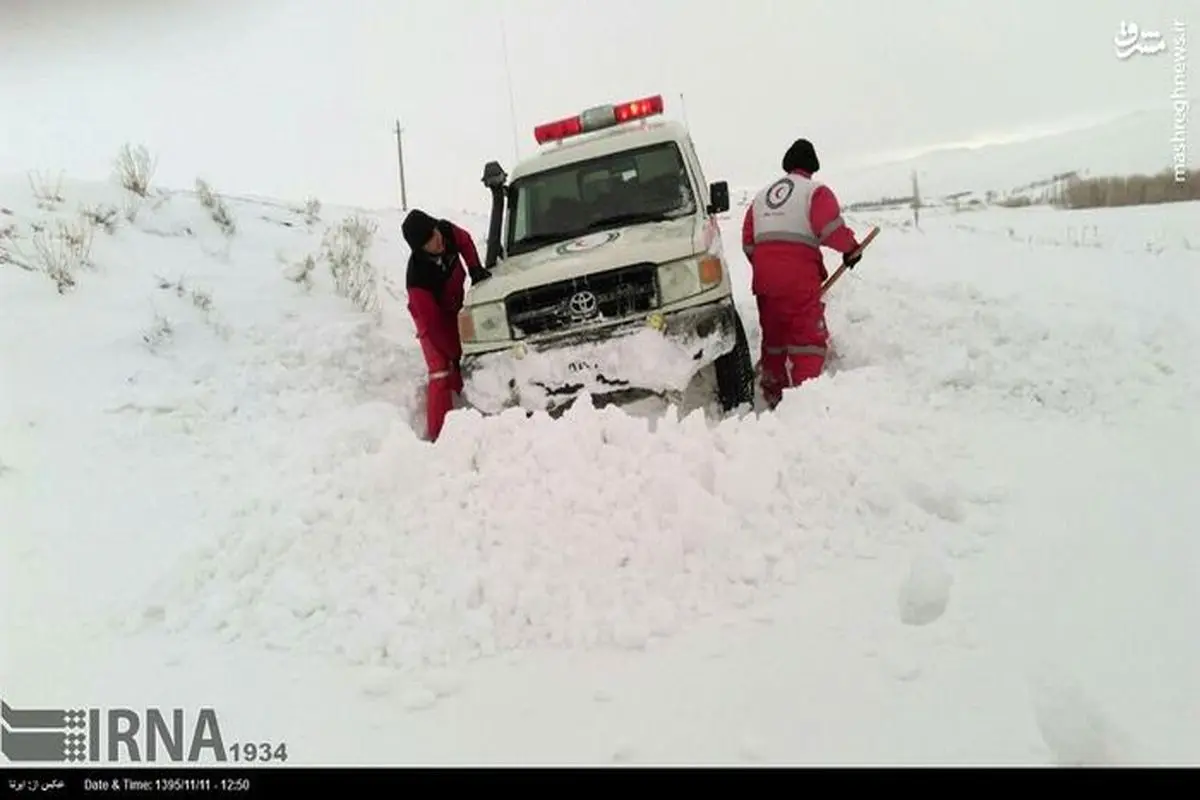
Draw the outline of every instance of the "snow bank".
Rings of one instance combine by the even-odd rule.
[[[952,446],[930,454],[904,440],[934,433],[937,423],[932,412],[921,421],[899,418],[884,405],[848,407],[847,399],[886,388],[879,377],[866,372],[840,376],[762,420],[729,420],[711,428],[700,412],[679,421],[668,415],[650,435],[647,422],[613,409],[576,405],[559,422],[517,411],[487,421],[470,412],[453,416],[437,449],[416,461],[410,434],[359,407],[357,437],[344,430],[304,465],[274,477],[279,487],[244,509],[233,528],[168,576],[158,612],[171,629],[196,628],[276,646],[340,654],[355,662],[411,667],[433,666],[540,644],[642,646],[705,615],[755,602],[834,556],[873,557],[951,519],[970,526],[966,507],[990,488],[970,485],[970,468]],[[918,474],[960,475],[967,487],[896,480],[892,466],[898,459]]]
[[[130,670],[102,652],[164,653],[135,687],[180,675],[204,653],[280,650],[293,666],[313,658],[382,675],[422,676],[391,699],[374,679],[362,709],[325,708],[347,761],[358,758],[363,718],[380,726],[379,760],[403,750],[471,760],[454,727],[471,718],[473,753],[533,749],[537,734],[499,736],[500,719],[456,705],[438,737],[411,721],[405,743],[389,737],[399,710],[427,706],[443,696],[427,672],[505,653],[656,650],[720,619],[798,619],[734,639],[713,633],[706,647],[748,647],[723,673],[686,648],[647,662],[612,718],[621,730],[687,717],[695,729],[619,751],[628,759],[705,754],[726,736],[679,709],[724,720],[737,709],[787,708],[746,748],[760,754],[930,758],[983,751],[1012,758],[1120,759],[1126,751],[1081,736],[1095,704],[1053,687],[1023,701],[1014,650],[1067,664],[1124,721],[1144,707],[1176,739],[1150,752],[1189,752],[1183,697],[1195,696],[1194,644],[1143,632],[1188,630],[1195,553],[1186,451],[1194,443],[1200,327],[1188,304],[1199,274],[1178,230],[1155,251],[1052,246],[1002,231],[1047,225],[1043,216],[976,214],[977,230],[959,228],[952,216],[931,217],[921,232],[888,226],[862,263],[828,298],[836,354],[826,377],[788,395],[777,411],[718,419],[668,412],[647,418],[579,403],[557,421],[544,414],[453,412],[437,446],[419,441],[423,367],[404,308],[399,214],[360,214],[379,223],[367,257],[378,269],[381,309],[369,314],[336,294],[327,264],[305,267],[328,229],[354,210],[326,209],[315,223],[289,208],[229,199],[238,233],[227,237],[188,192],[158,196],[129,223],[95,233],[91,256],[62,295],[47,276],[0,264],[0,509],[0,621],[13,646],[0,654],[3,685],[65,703],[61,694]],[[70,186],[58,211],[35,210],[23,185],[2,195],[20,238],[80,201],[119,203],[105,187]],[[545,744],[562,741],[566,759],[591,748],[544,708]],[[66,634],[95,655],[88,677],[59,662]],[[1132,215],[1087,215],[1104,241],[1116,241]],[[504,726],[536,704],[528,692],[505,707]],[[277,709],[315,692],[311,680],[279,695]],[[238,666],[212,659],[212,690]],[[1150,666],[1112,663],[1124,643]],[[931,714],[943,723],[942,734],[910,735]],[[1131,679],[1153,666],[1161,678],[1128,692]],[[745,299],[744,264],[731,249],[733,277]],[[743,304],[747,333],[757,348],[755,313]],[[1097,599],[1093,575],[1119,590]],[[1041,735],[1052,754],[1029,749],[1027,737]]]
[[[987,275],[954,278],[934,271],[968,245],[965,235],[948,231],[941,242],[894,239],[856,279],[840,284],[831,315],[839,356],[828,378],[789,398],[776,414],[710,423],[701,415],[648,420],[581,405],[558,421],[517,411],[492,418],[456,411],[437,447],[423,447],[392,405],[367,399],[352,385],[353,365],[317,357],[329,332],[300,334],[303,319],[255,357],[253,385],[240,394],[260,398],[259,413],[233,428],[206,431],[205,462],[235,464],[239,453],[253,453],[258,464],[228,470],[267,479],[221,490],[230,512],[212,523],[220,534],[165,574],[146,610],[148,627],[333,655],[353,663],[417,669],[539,646],[646,646],[705,617],[759,602],[838,560],[876,559],[919,543],[970,556],[999,525],[996,506],[1005,494],[977,464],[987,445],[987,416],[1089,418],[1149,409],[1182,410],[1194,395],[1193,373],[1179,370],[1190,342],[1164,313],[1154,328],[1115,305],[1102,317],[1060,300],[1007,297],[987,290]],[[990,271],[1017,270],[1028,251],[969,240]],[[223,395],[230,386],[208,381],[206,390]],[[1095,369],[1099,351],[1115,368]]]

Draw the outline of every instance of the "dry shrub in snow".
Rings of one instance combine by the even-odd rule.
[[[320,220],[321,203],[319,199],[315,197],[309,197],[305,202],[303,209],[303,213],[306,223],[311,226]]]
[[[53,210],[64,201],[61,188],[63,180],[61,173],[53,180],[39,172],[34,171],[27,174],[31,190],[39,208],[43,210]]]
[[[201,314],[203,321],[222,338],[228,339],[231,334],[229,327],[219,320],[214,306],[211,290],[189,285],[187,281],[182,277],[172,281],[162,277],[156,276],[157,287],[161,290],[173,292],[178,298],[189,301]],[[147,339],[147,345],[153,344]]]
[[[174,331],[169,319],[157,313],[152,324],[142,335],[143,342],[152,353],[157,353],[160,347],[171,340]]]
[[[83,219],[94,227],[102,228],[109,234],[115,233],[120,212],[116,207],[110,205],[84,206],[80,211],[80,215]]]
[[[322,240],[322,256],[328,261],[338,294],[349,299],[359,310],[376,315],[380,309],[378,294],[378,274],[367,255],[378,226],[375,221],[354,215],[346,218],[336,227],[328,230]]]
[[[140,197],[144,198],[148,196],[151,180],[156,168],[156,161],[144,145],[133,146],[127,143],[120,150],[114,164],[115,173],[119,184],[129,191]]]
[[[194,306],[203,312],[209,312],[212,308],[212,299],[211,292],[205,289],[188,287],[183,277],[173,282],[161,277],[156,277],[158,288],[164,290],[174,291],[179,298],[189,298]]]
[[[285,278],[301,286],[306,290],[312,290],[312,275],[316,268],[316,258],[310,254],[300,261],[294,264],[288,262],[286,257],[281,256],[280,260],[286,265],[283,273]]]
[[[20,257],[20,250],[16,244],[17,234],[17,227],[14,223],[0,226],[0,265],[13,264],[28,271],[35,271],[32,265],[25,263],[24,259]]]
[[[195,186],[198,199],[202,206],[208,210],[212,219],[226,236],[233,236],[236,231],[236,226],[232,214],[220,196],[214,192],[210,185],[204,180],[197,178]]]
[[[29,271],[42,271],[54,281],[60,294],[76,285],[75,275],[82,269],[91,265],[90,258],[94,228],[88,221],[81,218],[74,221],[58,220],[53,230],[42,224],[32,225],[33,233],[30,240],[33,252],[26,252],[18,243],[14,232],[9,233],[6,246],[0,250],[0,261],[12,263]]]

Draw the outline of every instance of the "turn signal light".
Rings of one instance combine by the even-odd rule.
[[[698,276],[701,283],[707,285],[717,284],[722,280],[723,274],[723,268],[720,258],[713,256],[707,256],[700,261],[698,267]]]

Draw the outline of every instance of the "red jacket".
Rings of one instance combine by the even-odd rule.
[[[828,276],[819,246],[811,242],[789,241],[770,238],[761,233],[756,242],[756,215],[764,210],[763,198],[781,183],[777,182],[757,196],[745,213],[742,236],[743,250],[752,264],[752,292],[759,296],[788,298],[803,301],[819,294],[821,284]],[[813,190],[808,216],[808,230],[816,233],[821,245],[845,254],[859,246],[854,233],[841,219],[841,207],[833,191],[820,184]],[[811,180],[809,173],[797,169],[791,175]]]
[[[469,233],[449,221],[441,220],[437,225],[443,236],[445,251],[438,257],[418,250],[410,254],[406,278],[409,311],[415,324],[417,336],[425,338],[448,362],[456,362],[461,356],[461,344],[458,331],[457,316],[464,300],[466,271],[463,262],[473,275],[481,274],[482,266],[475,245]]]

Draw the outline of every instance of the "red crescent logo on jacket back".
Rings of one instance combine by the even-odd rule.
[[[770,209],[774,210],[780,208],[790,198],[794,191],[795,185],[790,177],[783,177],[772,185],[766,194],[765,203]]]

